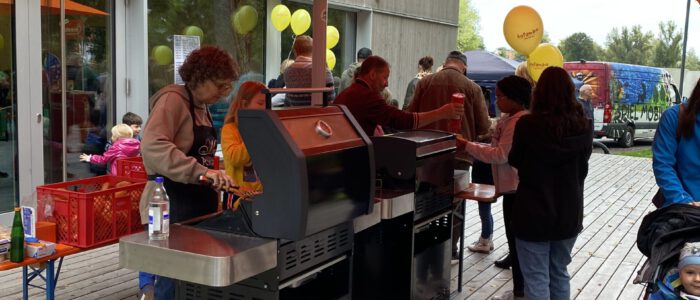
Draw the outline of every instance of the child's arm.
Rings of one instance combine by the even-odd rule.
[[[91,155],[90,158],[90,163],[100,165],[104,165],[114,160],[119,152],[118,147],[113,146],[102,155]]]
[[[508,163],[508,155],[511,149],[514,130],[514,125],[516,120],[509,120],[507,125],[506,123],[501,130],[501,133],[496,145],[482,144],[483,143],[466,142],[465,147],[466,151],[474,157],[482,162],[494,164],[503,164]]]

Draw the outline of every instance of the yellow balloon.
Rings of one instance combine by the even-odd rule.
[[[311,22],[311,18],[309,12],[304,9],[298,9],[292,14],[291,21],[291,26],[293,31],[296,35],[300,35],[306,32],[310,28]]]
[[[563,63],[564,61],[563,56],[560,51],[557,47],[551,44],[547,43],[540,44],[534,51],[533,50],[530,54],[527,61],[528,70],[531,76],[534,81],[538,81],[538,80],[542,73],[547,67],[554,66],[563,67]]]
[[[187,26],[183,31],[183,35],[198,36],[199,36],[201,42],[203,39],[203,31],[200,27],[196,26]]]
[[[173,56],[173,52],[170,47],[164,45],[160,45],[153,48],[152,53],[153,60],[159,65],[168,65],[172,62]]]
[[[529,55],[540,43],[544,33],[542,20],[538,13],[532,8],[524,5],[513,8],[507,15],[504,21],[503,28],[504,35],[509,45],[515,50],[525,55]]]
[[[327,67],[332,70],[334,67],[336,63],[336,58],[333,52],[329,49],[327,49],[326,52],[326,57]]]
[[[243,5],[232,15],[231,20],[231,24],[238,34],[244,35],[248,33],[256,27],[258,19],[258,14],[256,10],[252,6],[248,5]]]
[[[326,45],[327,49],[331,49],[337,45],[340,37],[339,36],[339,32],[337,28],[333,26],[327,26],[326,33]]]
[[[280,32],[281,32],[289,26],[291,19],[291,13],[287,6],[282,4],[278,4],[272,9],[271,14],[271,20],[274,27]]]

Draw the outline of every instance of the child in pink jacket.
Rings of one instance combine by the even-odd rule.
[[[109,174],[116,175],[117,171],[117,167],[115,162],[117,159],[133,157],[139,156],[140,150],[140,141],[134,138],[133,137],[133,131],[129,125],[123,124],[118,124],[111,129],[113,145],[102,155],[88,155],[84,153],[80,155],[80,161],[87,162],[93,164],[102,165],[107,164],[109,167]]]
[[[497,122],[495,131],[492,136],[491,144],[484,144],[460,140],[464,145],[466,151],[476,159],[492,165],[492,171],[496,194],[503,196],[503,209],[507,240],[512,259],[512,265],[514,289],[506,294],[494,297],[494,299],[524,299],[524,281],[518,264],[515,246],[515,240],[509,225],[513,213],[512,209],[519,180],[517,170],[508,164],[508,155],[511,149],[515,126],[520,117],[528,113],[527,109],[531,100],[532,86],[527,80],[518,76],[512,75],[504,78],[497,82],[496,95],[498,108],[503,113]],[[491,237],[485,239],[481,237],[476,246],[486,245],[491,246]]]

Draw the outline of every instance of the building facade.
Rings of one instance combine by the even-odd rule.
[[[0,224],[9,222],[10,210],[19,203],[32,203],[36,185],[95,176],[104,172],[106,168],[79,162],[80,153],[98,154],[103,152],[111,127],[121,122],[121,116],[130,110],[148,120],[148,98],[160,88],[176,81],[176,66],[191,39],[176,36],[199,36],[199,44],[213,44],[228,50],[241,66],[241,79],[234,83],[234,89],[245,80],[268,81],[278,76],[280,63],[290,55],[293,34],[289,28],[279,33],[268,21],[272,8],[282,2],[293,12],[302,8],[312,12],[312,1],[246,0],[60,0],[9,0],[0,2],[0,154]],[[357,48],[368,47],[391,63],[392,69],[389,86],[397,100],[402,102],[407,84],[416,73],[418,58],[427,55],[434,56],[437,66],[456,45],[459,0],[428,1],[414,0],[330,0],[328,4],[328,24],[339,29],[340,41],[332,50],[338,60],[332,71],[336,77],[354,60]],[[225,98],[211,108],[220,123],[229,105]]]

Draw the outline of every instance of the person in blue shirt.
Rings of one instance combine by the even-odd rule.
[[[652,147],[653,157],[653,169],[657,184],[662,192],[665,199],[662,206],[678,203],[683,203],[700,206],[700,156],[700,79],[687,102],[668,108],[661,116]]]

